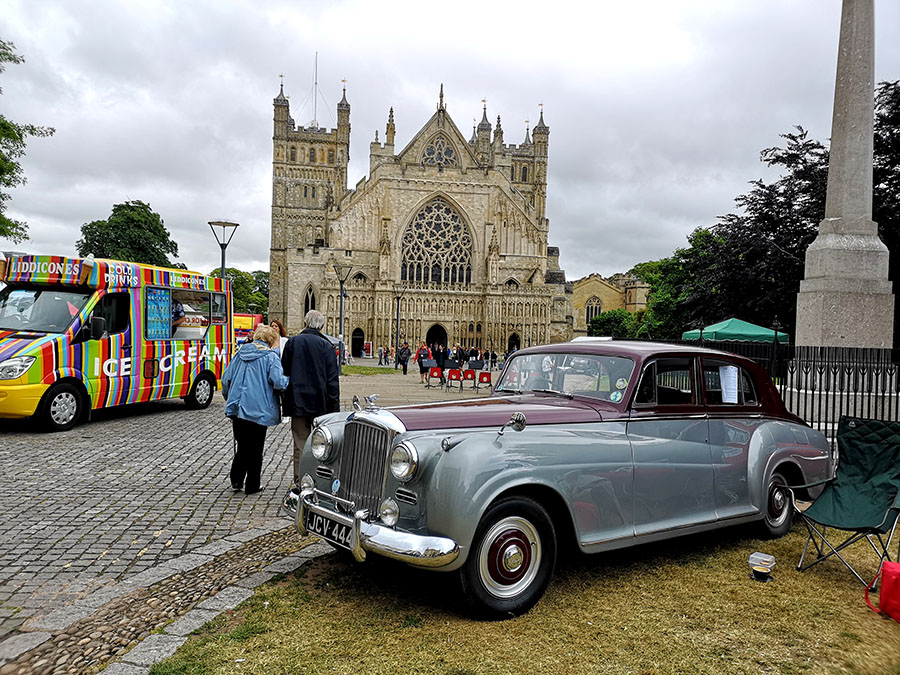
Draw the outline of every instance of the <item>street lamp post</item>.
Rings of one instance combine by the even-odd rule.
[[[239,224],[235,222],[225,221],[209,221],[208,223],[221,249],[221,278],[225,280],[225,261],[226,249],[232,238]],[[215,228],[221,227],[221,238]]]
[[[405,286],[399,283],[394,283],[393,287],[397,305],[396,308],[396,323],[395,346],[395,371],[399,366],[399,354],[400,330],[399,326],[400,316],[400,301],[406,290]]]
[[[344,298],[346,294],[345,289],[345,284],[352,271],[352,266],[348,265],[346,266],[334,262],[333,266],[340,283],[339,320],[339,370],[341,374],[345,353],[345,349],[343,335],[344,326],[343,322]]]

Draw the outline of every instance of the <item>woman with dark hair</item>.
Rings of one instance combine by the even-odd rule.
[[[279,342],[279,354],[283,353],[284,347],[288,339],[287,331],[281,321],[277,319],[272,319],[270,326],[277,332],[280,339]]]

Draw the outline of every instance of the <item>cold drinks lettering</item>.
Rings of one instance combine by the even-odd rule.
[[[106,274],[106,282],[107,286],[118,286],[135,287],[139,285],[139,279],[133,266],[124,264],[110,263]]]

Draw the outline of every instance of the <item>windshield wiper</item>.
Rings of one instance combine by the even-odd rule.
[[[503,387],[499,387],[495,389],[495,392],[501,392],[517,394],[522,394],[523,392],[522,390],[518,389],[512,389]]]
[[[573,399],[574,395],[569,393],[550,389],[542,388],[534,389],[530,391],[541,393],[545,393],[558,395],[563,396],[569,399]]]

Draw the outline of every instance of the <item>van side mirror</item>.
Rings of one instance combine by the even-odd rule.
[[[102,338],[106,331],[106,319],[102,317],[97,317],[95,316],[91,318],[90,329],[90,339],[95,340]]]

